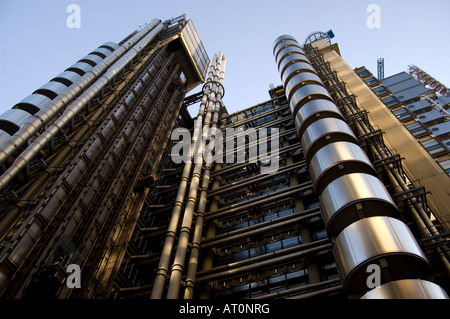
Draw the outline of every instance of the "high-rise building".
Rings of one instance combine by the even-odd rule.
[[[223,104],[226,57],[221,52],[209,58],[191,21],[182,16],[168,21],[154,20],[119,43],[106,43],[26,98],[0,117],[2,174],[0,178],[1,239],[0,256],[0,297],[5,298],[90,298],[129,299],[133,298],[174,299],[375,298],[447,298],[450,276],[448,240],[448,213],[444,208],[449,194],[424,187],[414,165],[383,132],[392,127],[380,128],[384,122],[410,133],[359,75],[346,64],[329,33],[312,33],[302,45],[286,34],[274,40],[273,52],[283,85],[270,87],[268,100],[231,114]],[[449,178],[439,164],[429,166],[444,173],[438,175],[442,182]],[[198,106],[197,116],[192,118],[186,108]]]

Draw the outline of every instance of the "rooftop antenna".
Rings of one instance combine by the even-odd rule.
[[[378,58],[377,63],[377,77],[380,81],[384,79],[384,58]]]

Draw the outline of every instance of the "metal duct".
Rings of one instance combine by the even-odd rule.
[[[284,35],[277,38],[274,43],[274,55],[276,60],[302,145],[302,150],[308,163],[315,188],[319,195],[322,216],[327,226],[328,236],[335,241],[334,249],[336,261],[344,288],[351,293],[358,292],[362,294],[369,289],[366,280],[368,276],[366,269],[368,265],[375,263],[383,267],[383,281],[415,278],[424,275],[430,270],[428,261],[406,224],[392,217],[399,215],[398,209],[383,184],[377,177],[372,165],[358,144],[357,138],[344,120],[323,83],[314,76],[318,72],[309,70],[310,61],[303,58],[304,52],[293,36]],[[298,55],[299,60],[290,56]]]
[[[371,290],[361,297],[361,299],[447,299],[449,298],[446,292],[441,287],[434,283],[429,281],[418,279],[404,279],[400,280],[394,281],[381,285]]]
[[[347,226],[361,218],[373,216],[397,216],[398,212],[394,202],[382,183],[377,177],[363,173],[353,173],[341,176],[330,183],[324,190],[320,196],[320,204],[324,221],[327,226],[327,232],[330,237],[335,237]]]
[[[110,54],[99,64],[94,67],[84,62],[79,62],[65,70],[68,71],[73,71],[83,76],[56,98],[46,105],[40,103],[39,107],[35,105],[40,110],[21,127],[20,130],[4,143],[0,149],[0,164],[2,164],[11,156],[16,152],[19,147],[27,144],[29,139],[35,135],[39,130],[67,106],[70,101],[79,95],[104,72],[114,63],[134,46],[139,50],[143,48],[135,44],[160,23],[160,20],[154,19],[144,28],[121,46],[114,50],[117,44],[110,42],[104,44],[100,48],[105,48],[115,52]],[[115,73],[117,70],[110,69],[109,71]],[[0,184],[0,189],[3,189],[4,185]],[[24,101],[17,103],[20,104],[26,102]]]
[[[194,160],[195,152],[195,147],[191,147],[189,156],[184,163],[183,171],[169,222],[157,271],[152,290],[151,299],[161,299],[163,294],[164,289],[166,282],[169,277],[169,268],[173,249],[175,245],[175,240],[178,232],[178,228],[182,214],[183,205],[188,187],[188,183],[191,178],[191,172]],[[217,60],[217,55],[214,55],[210,67],[203,93],[202,99],[199,107],[199,111],[195,123],[194,132],[191,141],[191,145],[195,146],[197,142],[198,136],[203,124],[203,117],[212,87],[213,77]]]
[[[52,101],[48,97],[40,94],[31,94],[22,100],[13,107],[13,109],[21,109],[26,111],[32,115],[36,113],[46,105],[50,103]]]
[[[114,76],[122,71],[140,51],[164,29],[164,24],[154,20],[155,21],[141,31],[152,29],[136,44],[123,55],[120,54],[127,49],[123,46],[113,53],[97,66],[97,73],[108,67],[110,62],[120,57],[115,63],[110,66],[102,76],[79,96],[49,128],[43,133],[23,152],[0,178],[0,191],[4,189],[9,182],[26,166],[45,145],[55,137],[58,132],[76,116],[80,111],[84,109],[91,99],[96,95],[112,80]],[[2,163],[17,147],[29,139],[46,121],[36,116],[32,121],[28,122],[29,126],[24,125],[16,139],[10,139],[6,148],[0,151],[0,163]],[[51,103],[43,110],[37,113],[39,114],[44,111],[49,113],[43,117],[48,120],[68,101],[76,95],[74,91],[78,92],[82,90],[79,85],[72,89],[70,88],[62,94],[58,100],[58,104]],[[38,126],[34,123],[36,119],[41,120]],[[87,79],[83,76],[77,84]],[[96,75],[91,74],[94,80]],[[153,26],[157,24],[154,28],[149,26]]]
[[[345,142],[337,142],[329,144],[323,147],[313,156],[309,165],[310,167],[310,174],[318,194],[321,195],[322,191],[334,180],[345,174],[361,172],[376,176],[375,170],[365,152],[356,144],[343,141]]]
[[[429,264],[425,256],[408,227],[402,222],[394,218],[382,216],[378,216],[362,219],[352,224],[343,230],[336,239],[334,245],[334,249],[338,267],[340,273],[343,277],[344,288],[349,292],[355,292],[367,290],[367,278],[368,276],[367,267],[372,264],[376,264],[383,268],[388,268],[390,278],[386,278],[385,273],[381,277],[381,283],[392,280],[418,278],[429,271]]]
[[[66,86],[70,86],[71,85],[80,79],[81,77],[78,73],[71,71],[64,71],[56,76],[50,81],[54,81],[62,83],[66,85]]]
[[[0,115],[0,129],[11,135],[15,134],[19,129],[21,125],[27,121],[27,120],[31,115],[27,112],[23,110],[19,109],[12,109],[7,111]]]
[[[302,134],[303,136],[303,131],[313,122],[314,122],[320,118],[335,118],[339,119],[344,120],[342,114],[336,105],[332,102],[328,100],[318,99],[320,100],[313,100],[303,105],[297,112],[295,116],[295,125],[300,137]]]
[[[202,116],[198,116],[197,120],[202,126],[202,132],[198,133],[200,147],[198,151],[195,155],[195,163],[190,184],[188,195],[185,206],[182,223],[179,233],[178,239],[178,243],[170,275],[167,296],[168,299],[178,299],[187,252],[192,224],[194,220],[194,212],[196,205],[204,162],[210,165],[211,159],[207,162],[203,155],[206,146],[207,138],[207,132],[210,127],[212,116],[214,109],[218,111],[220,107],[220,101],[223,92],[219,93],[219,89],[223,82],[224,66],[222,63],[226,59],[221,51],[215,59],[215,70],[211,90],[208,97],[208,105],[204,119],[202,122]],[[206,193],[202,192],[204,201],[202,201],[206,206]],[[199,108],[203,111],[203,106]],[[194,135],[197,133],[194,130]],[[202,211],[205,211],[203,206]],[[217,116],[214,118],[217,120]]]
[[[350,127],[342,120],[334,118],[321,118],[311,124],[306,128],[301,137],[302,149],[305,155],[306,160],[309,163],[316,152],[321,148],[330,143],[341,141],[348,141],[356,144],[357,141],[356,137]]]

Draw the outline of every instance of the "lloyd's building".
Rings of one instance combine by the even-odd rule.
[[[229,115],[223,102],[226,59],[222,51],[209,58],[192,21],[183,16],[165,21],[153,20],[118,43],[106,42],[44,85],[0,116],[0,298],[119,299],[341,299],[446,298],[450,287],[449,238],[450,177],[339,54],[339,47],[323,32],[312,33],[303,44],[287,34],[276,39],[273,46],[274,66],[279,69],[282,85],[270,87],[268,99]],[[179,160],[173,160],[181,136],[188,136],[193,147]],[[79,276],[74,278],[72,269],[79,269]],[[233,146],[220,148],[219,143]]]

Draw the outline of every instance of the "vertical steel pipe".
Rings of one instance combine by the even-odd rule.
[[[214,54],[211,64],[207,79],[207,85],[205,85],[204,91],[200,105],[199,110],[195,124],[194,133],[192,137],[190,152],[189,156],[186,160],[183,171],[174,206],[167,231],[157,271],[155,278],[151,296],[151,299],[161,299],[163,294],[166,281],[169,277],[169,267],[174,246],[179,222],[181,217],[183,204],[191,174],[192,164],[194,160],[195,145],[197,145],[197,136],[203,122],[203,117],[211,89],[211,82],[213,78],[217,56]]]
[[[198,264],[201,239],[202,233],[207,200],[208,191],[210,180],[211,166],[213,162],[212,153],[208,152],[205,162],[205,168],[202,181],[200,198],[195,221],[195,225],[188,264],[185,281],[186,285],[184,293],[184,299],[193,299],[195,281]],[[219,113],[221,106],[221,99],[223,95],[223,90],[220,86],[216,95],[215,105],[211,127],[216,130],[219,117]],[[223,55],[221,61],[219,55],[220,68],[219,83],[223,84],[224,79],[225,63],[226,61]],[[214,149],[215,143],[215,136],[212,134],[209,145]]]
[[[202,132],[194,132],[201,140],[196,140],[193,144],[199,143],[199,147],[196,156],[193,172],[182,223],[179,234],[178,243],[170,277],[167,295],[167,299],[177,299],[179,294],[181,280],[184,270],[184,265],[188,246],[191,227],[194,215],[194,211],[197,201],[199,185],[204,161],[204,153],[206,145],[207,137],[211,122],[212,112],[220,107],[220,98],[217,94],[219,79],[223,83],[223,77],[220,78],[221,73],[223,75],[223,71],[221,64],[224,58],[222,53],[219,54],[214,67],[215,71],[212,83],[212,87],[209,96],[208,105],[204,121],[202,128]],[[206,193],[202,191],[203,196],[206,197]]]
[[[22,128],[6,143],[4,148],[0,150],[0,163],[3,163],[19,146],[23,145],[42,127],[59,112],[71,99],[75,97],[90,83],[96,79],[98,75],[105,71],[105,73],[101,76],[72,103],[57,120],[30,145],[19,156],[0,178],[0,191],[4,189],[7,185],[43,148],[67,124],[88,104],[90,100],[102,90],[113,78],[116,74],[120,73],[131,60],[152,40],[164,29],[164,24],[159,22],[159,20],[153,20],[149,25],[134,37],[132,42],[127,42],[127,46],[117,49],[117,52],[113,53],[106,58],[89,73],[85,74],[81,79],[68,89],[60,96],[43,110],[34,115],[32,120],[24,124]]]

